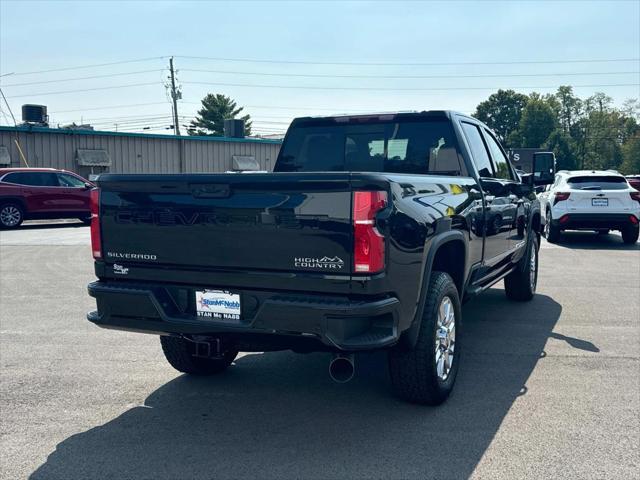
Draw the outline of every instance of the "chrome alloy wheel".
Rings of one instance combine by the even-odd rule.
[[[531,246],[530,265],[529,264],[530,272],[530,287],[532,292],[535,292],[537,281],[537,268],[536,270],[537,262],[537,252],[533,245]]]
[[[437,374],[441,381],[445,381],[448,377],[452,367],[454,359],[455,337],[455,322],[456,322],[454,305],[449,297],[445,295],[441,302],[438,311],[435,340],[435,361]]]
[[[7,205],[0,210],[0,223],[7,227],[13,227],[20,223],[21,217],[21,213],[19,209],[12,205]]]

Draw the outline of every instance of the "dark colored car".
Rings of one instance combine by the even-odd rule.
[[[631,187],[639,191],[640,191],[640,175],[629,175],[627,176],[626,177],[627,181]]]
[[[90,189],[95,188],[94,184],[72,172],[61,170],[41,168],[5,168],[0,170],[0,228],[17,228],[24,220],[41,219],[77,218],[87,223],[90,221]]]
[[[493,133],[476,119],[452,112],[433,112],[295,119],[287,134],[272,174],[101,175],[93,191],[91,235],[97,281],[88,285],[89,293],[97,300],[97,310],[88,314],[88,319],[101,327],[159,334],[167,361],[180,372],[211,375],[229,367],[239,351],[268,351],[288,349],[298,352],[331,351],[330,373],[336,381],[347,381],[354,373],[354,352],[386,349],[393,388],[400,397],[415,403],[438,404],[445,400],[453,387],[465,342],[460,304],[504,278],[507,297],[521,301],[531,300],[536,290],[541,217],[533,185],[552,182],[553,168],[518,177]]]

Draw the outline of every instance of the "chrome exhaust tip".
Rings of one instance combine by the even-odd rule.
[[[354,360],[354,354],[335,354],[332,359],[329,365],[329,372],[332,379],[338,383],[346,383],[352,379],[355,373]]]

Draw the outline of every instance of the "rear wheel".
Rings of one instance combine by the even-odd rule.
[[[546,220],[544,230],[544,235],[547,241],[551,243],[555,243],[559,240],[560,234],[560,227],[553,225],[551,211],[547,210],[546,216]]]
[[[460,345],[461,312],[458,291],[451,277],[445,272],[433,272],[429,284],[421,323],[416,344],[412,349],[397,347],[388,352],[389,366],[391,381],[394,392],[401,398],[413,403],[432,405],[438,405],[445,401],[453,389],[460,361]]]
[[[180,372],[198,375],[210,375],[222,372],[231,364],[238,354],[237,350],[228,350],[224,352],[220,358],[213,358],[196,356],[196,342],[181,337],[161,336],[160,339],[162,348],[165,356],[170,365]]]
[[[18,227],[22,223],[24,219],[24,213],[22,208],[19,204],[15,203],[6,203],[0,206],[0,225],[2,228],[9,229]]]
[[[502,218],[500,215],[496,215],[493,219],[490,225],[490,232],[491,234],[495,234],[499,233],[502,226]]]
[[[630,226],[625,227],[622,231],[622,239],[625,244],[635,244],[639,238],[639,234],[640,230],[638,226]]]
[[[538,271],[538,241],[534,235],[529,243],[528,249],[515,270],[505,277],[504,282],[506,295],[510,299],[518,301],[529,301],[534,297],[537,285]]]

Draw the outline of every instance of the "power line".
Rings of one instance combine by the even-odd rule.
[[[160,122],[164,123],[169,122],[171,123],[173,119],[169,115],[164,117],[158,117],[145,119],[135,120],[121,121],[97,122],[89,122],[85,121],[84,123],[89,123],[94,126],[115,125],[129,126],[140,125],[144,125],[152,123],[156,123]]]
[[[263,88],[288,89],[317,90],[350,90],[373,91],[390,91],[394,92],[407,91],[423,92],[426,91],[450,91],[473,90],[496,90],[501,88],[522,89],[556,89],[560,85],[548,86],[533,86],[471,87],[424,87],[418,88],[392,87],[388,88],[382,87],[339,87],[321,86],[273,85],[253,84],[231,83],[188,82],[182,82],[185,84],[213,86],[236,87]],[[639,83],[629,83],[627,84],[600,84],[578,85],[572,85],[573,88],[616,87],[635,86],[639,86]]]
[[[443,75],[356,75],[308,74],[257,72],[235,71],[196,69],[180,69],[184,72],[191,72],[210,73],[239,75],[262,76],[289,77],[320,78],[351,78],[406,79],[452,78],[496,78],[519,77],[543,77],[566,76],[608,75],[639,74],[640,71],[610,72],[552,73],[514,74],[483,74],[461,75],[457,74]]]
[[[556,64],[579,63],[608,63],[640,61],[640,58],[610,59],[581,59],[559,60],[494,61],[495,62],[479,62],[475,61],[467,62],[363,62],[329,61],[314,61],[259,59],[235,58],[196,56],[177,56],[177,58],[218,61],[251,63],[297,64],[312,65],[346,65],[369,66],[450,66],[473,65],[507,65],[530,64]]]
[[[151,70],[146,70],[131,72],[126,72],[109,74],[90,76],[82,77],[78,77],[44,81],[32,82],[13,84],[7,84],[3,87],[15,87],[35,85],[44,84],[65,82],[94,79],[115,77],[122,76],[141,74],[146,73],[158,72],[162,72],[164,69],[155,69]]]
[[[338,110],[339,107],[334,108],[301,106],[283,106],[273,105],[269,106],[265,105],[244,105],[243,109],[257,109],[280,110],[307,111],[326,111],[335,114],[346,114],[371,113],[373,109],[365,109],[361,108],[355,109],[348,108],[345,110]],[[413,109],[398,109],[391,112],[403,111],[410,112],[417,111],[414,107]],[[451,108],[451,110],[460,111],[466,111],[470,109],[466,108]],[[201,102],[193,102],[185,101],[184,104],[201,105]],[[374,113],[384,113],[386,112],[376,112]],[[286,118],[293,118],[291,117],[283,117]]]
[[[14,124],[14,126],[17,126],[17,123],[14,115],[5,95],[1,88],[0,89],[0,94],[2,97],[6,105],[13,120]]]
[[[121,120],[133,118],[137,119],[162,116],[165,117],[171,116],[163,112],[161,113],[140,114],[132,115],[126,115],[106,117],[90,117],[84,118],[84,121],[102,121]]]
[[[119,61],[106,63],[82,65],[76,66],[57,68],[52,69],[35,71],[23,72],[17,72],[13,73],[14,76],[46,73],[64,71],[90,68],[94,68],[117,65],[124,64],[166,59],[166,56],[162,56],[158,57],[149,57],[137,59]]]
[[[71,93],[76,93],[92,91],[115,89],[135,87],[155,85],[157,86],[159,82],[149,82],[145,83],[129,84],[103,87],[99,87],[84,89],[71,90],[52,92],[33,93],[31,94],[15,95],[6,98],[18,98],[31,97],[51,95],[55,95]]]
[[[142,106],[161,105],[166,105],[166,102],[152,102],[150,103],[127,104],[121,105],[112,105],[100,107],[91,107],[81,108],[66,110],[61,110],[54,112],[50,112],[51,114],[68,113],[90,111],[101,110],[114,109],[136,107]]]
[[[216,57],[179,55],[174,58],[228,62],[251,63],[286,64],[317,65],[342,65],[365,66],[443,66],[486,65],[513,65],[536,64],[551,64],[610,63],[639,62],[640,58],[592,59],[577,59],[529,60],[503,61],[480,62],[476,61],[448,62],[360,62],[338,61],[316,61],[269,59]],[[169,55],[133,59],[93,64],[87,64],[33,71],[19,72],[12,72],[12,75],[17,76],[39,74],[102,67],[168,59]]]
[[[527,77],[547,77],[580,76],[619,75],[623,75],[640,74],[640,71],[600,72],[577,72],[555,73],[509,74],[478,74],[466,75],[462,74],[444,75],[352,75],[310,74],[281,73],[261,72],[235,71],[196,69],[181,69],[181,71],[188,72],[210,73],[236,75],[287,77],[312,78],[351,78],[406,79],[451,78],[504,78]],[[4,87],[17,87],[95,79],[108,78],[158,72],[164,71],[164,69],[153,69],[151,70],[145,70],[79,77],[32,82],[9,84],[5,84]]]

